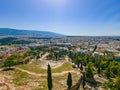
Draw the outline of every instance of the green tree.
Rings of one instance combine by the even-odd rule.
[[[89,61],[89,56],[85,56],[86,62],[88,65]]]
[[[84,89],[86,83],[85,79],[86,79],[85,73],[83,73],[82,81],[83,80],[82,82],[83,86]]]
[[[98,66],[98,68],[97,73],[100,74],[101,70],[100,66]]]
[[[80,69],[83,70],[83,65],[81,61],[81,64]]]
[[[55,60],[57,61],[58,59],[58,52],[56,50],[54,53]]]
[[[72,85],[72,77],[71,73],[68,73],[67,83],[68,89],[70,89]]]
[[[47,76],[48,88],[50,90],[52,90],[52,79],[51,68],[49,64],[48,65],[47,73],[48,75]]]
[[[97,45],[95,45],[93,52],[95,52],[97,48]]]
[[[120,90],[120,77],[116,77],[115,80],[115,85],[117,89],[118,90]]]
[[[80,65],[80,60],[78,60],[77,62],[77,66],[79,69]]]
[[[15,64],[16,63],[12,60],[5,60],[4,65],[4,67],[9,67],[9,68]]]
[[[107,69],[106,67],[105,74],[107,78],[110,78],[111,74],[111,71],[109,66]]]
[[[88,67],[86,69],[86,77],[89,78],[93,78],[93,71],[90,65],[88,65]]]

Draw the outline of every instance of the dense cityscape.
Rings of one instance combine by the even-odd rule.
[[[119,90],[120,80],[119,75],[120,67],[119,69],[120,63],[119,65],[120,55],[120,37],[98,36],[99,37],[91,36],[69,36],[56,38],[50,37],[46,38],[42,37],[15,37],[1,36],[0,41],[0,65],[1,69],[0,76],[0,90],[23,90],[21,89],[28,90],[47,90],[49,87],[49,90],[66,90],[64,89],[73,90],[107,90],[111,88],[113,88],[110,90]],[[47,75],[49,69],[50,74],[50,76],[48,73]],[[47,80],[49,76],[50,80]],[[50,83],[50,85],[48,84],[46,83]]]

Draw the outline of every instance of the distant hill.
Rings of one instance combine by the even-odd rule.
[[[60,37],[64,36],[64,35],[52,32],[44,31],[28,30],[21,30],[6,28],[0,28],[0,36],[7,36],[5,35],[10,36],[23,36],[36,37]]]

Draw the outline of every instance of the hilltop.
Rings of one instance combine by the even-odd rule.
[[[3,36],[7,36],[5,35],[10,36],[24,36],[37,37],[60,37],[64,36],[64,35],[52,32],[44,31],[30,30],[22,30],[7,28],[0,28],[0,35]]]

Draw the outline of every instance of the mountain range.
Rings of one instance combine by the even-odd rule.
[[[0,28],[0,36],[23,36],[36,37],[61,37],[66,35],[64,35],[52,32],[44,31],[30,30],[22,30],[7,28]]]

